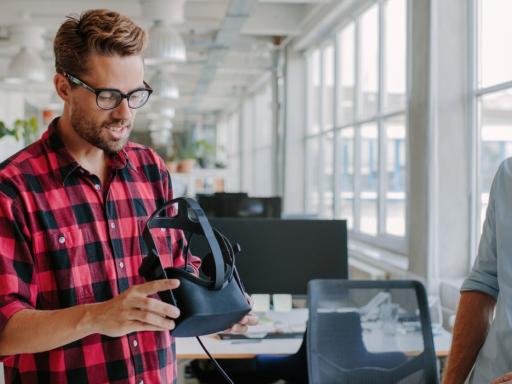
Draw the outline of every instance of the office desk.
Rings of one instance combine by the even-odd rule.
[[[302,342],[302,338],[262,339],[248,339],[222,340],[216,335],[202,336],[201,339],[210,353],[217,358],[252,358],[258,355],[288,355],[297,352]],[[408,333],[398,332],[392,336],[384,334],[377,326],[364,326],[363,339],[368,350],[372,352],[388,351],[394,346],[399,350],[412,353],[423,350],[422,340],[419,332]],[[201,359],[208,358],[195,338],[176,338],[176,350],[178,359]],[[442,328],[434,336],[435,349],[437,357],[447,357],[451,341],[451,334]],[[291,318],[288,326],[297,327],[297,321],[304,323],[307,316],[307,310],[294,310],[287,314],[277,314],[270,313],[271,317],[282,319]],[[282,326],[286,328],[286,324]]]

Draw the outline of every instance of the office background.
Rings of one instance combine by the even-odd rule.
[[[185,150],[202,150],[201,164],[188,173],[172,171],[176,192],[192,195],[218,190],[247,193],[252,196],[281,196],[283,215],[347,220],[349,232],[349,271],[352,278],[379,278],[410,277],[423,279],[432,295],[440,295],[446,322],[455,309],[460,284],[474,260],[492,177],[500,162],[512,152],[511,120],[512,102],[512,55],[507,38],[512,27],[508,19],[512,6],[508,0],[182,0],[167,1],[173,13],[158,12],[158,0],[88,1],[87,8],[108,7],[133,17],[157,36],[157,27],[169,24],[167,33],[178,32],[185,44],[186,61],[180,52],[170,59],[161,59],[155,51],[147,62],[147,80],[157,91],[138,118],[133,139],[155,147],[167,160],[186,157]],[[66,14],[82,11],[84,3],[77,0],[1,0],[0,11],[0,120],[11,127],[15,119],[37,117],[40,133],[52,117],[59,114],[60,104],[52,90],[52,37]],[[0,156],[3,160],[27,143],[9,136],[0,139]],[[14,59],[29,53],[32,64],[25,68]]]

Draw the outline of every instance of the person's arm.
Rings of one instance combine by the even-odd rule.
[[[496,236],[497,231],[496,212],[500,210],[501,200],[509,198],[509,186],[511,174],[508,161],[503,161],[494,178],[490,191],[485,221],[482,230],[477,257],[470,273],[463,283],[461,289],[461,296],[457,311],[451,348],[443,380],[443,384],[464,383],[474,364],[478,354],[487,336],[492,319],[495,305],[500,292],[497,267],[498,263],[498,248]]]
[[[24,309],[17,312],[9,319],[4,328],[0,333],[0,356],[6,356],[24,353],[34,353],[46,351],[57,348],[95,333],[116,337],[122,336],[132,332],[149,331],[167,331],[174,328],[174,319],[179,316],[179,310],[175,307],[148,296],[164,290],[177,288],[180,282],[174,279],[154,281],[134,286],[112,299],[100,303],[80,305],[64,309],[54,310],[46,310]]]
[[[446,366],[443,378],[443,384],[451,384],[464,383],[475,361],[477,355],[485,340],[491,322],[496,301],[494,298],[481,292],[473,291],[462,292],[456,316],[451,347]]]

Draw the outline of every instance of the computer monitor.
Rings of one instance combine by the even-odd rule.
[[[201,194],[196,195],[198,202],[205,212],[208,217],[249,217],[272,218],[279,218],[281,214],[282,199],[279,197],[250,197],[245,193],[216,193],[211,195]]]
[[[291,220],[248,218],[210,218],[211,225],[220,231],[232,241],[240,244],[242,251],[236,258],[236,265],[247,293],[288,293],[300,295],[307,293],[307,284],[309,280],[320,278],[348,278],[347,229],[345,220]],[[192,254],[205,255],[206,243],[201,243],[199,238],[191,243]]]

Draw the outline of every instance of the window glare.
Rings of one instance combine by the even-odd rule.
[[[503,82],[512,80],[512,50],[504,48],[510,46],[509,39],[512,34],[512,24],[509,17],[512,13],[512,1],[508,0],[479,0],[478,5],[478,19],[479,23],[478,28],[479,33],[478,37],[479,47],[479,87],[485,87]]]
[[[360,64],[361,70],[360,78],[361,88],[360,103],[361,105],[360,110],[361,118],[369,118],[375,116],[377,111],[378,95],[378,23],[378,8],[376,4],[363,14],[361,18],[361,38]]]
[[[390,0],[386,3],[385,10],[385,32],[384,30],[385,39],[384,90],[384,97],[385,109],[391,111],[399,110],[405,108],[406,78],[406,12],[406,0]]]

